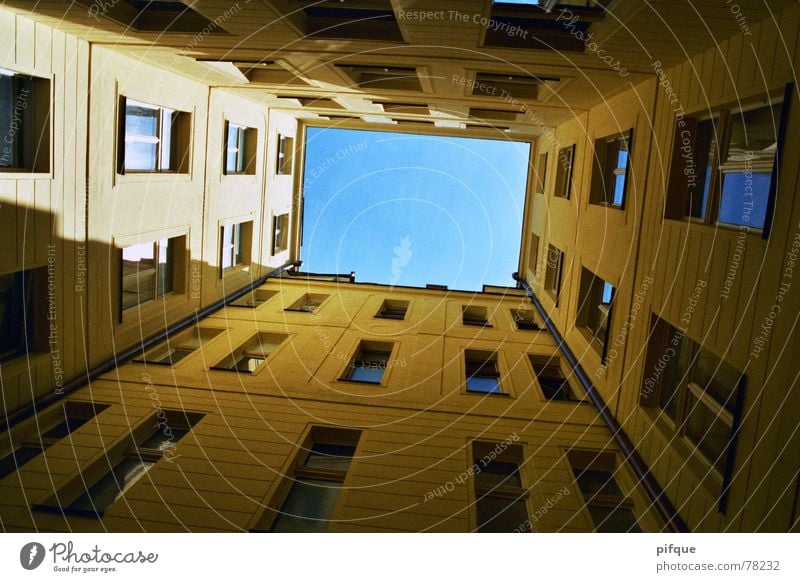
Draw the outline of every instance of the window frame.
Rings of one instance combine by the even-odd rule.
[[[595,139],[594,144],[594,157],[592,167],[592,176],[589,197],[589,204],[619,210],[625,210],[631,174],[631,157],[633,142],[633,128],[623,132],[617,133]],[[616,180],[619,175],[624,176],[620,204],[614,203],[614,195],[616,191]],[[625,168],[618,167],[618,161],[621,143],[625,143],[627,152]]]
[[[124,321],[125,314],[159,302],[168,300],[170,296],[183,294],[182,279],[185,275],[183,262],[186,250],[185,248],[187,235],[177,235],[119,247],[119,290],[120,322]],[[125,276],[124,269],[124,251],[127,249],[148,244],[153,244],[154,266],[144,276],[153,277],[153,292],[150,298],[125,307],[124,296],[124,286],[126,278],[139,280],[143,275],[137,268],[137,272]],[[167,244],[167,268],[170,275],[170,288],[163,293],[159,294],[159,261],[161,245],[165,240]],[[141,287],[137,284],[137,290]]]
[[[778,90],[767,92],[761,99],[742,104],[732,104],[715,108],[710,111],[702,111],[682,117],[676,115],[673,121],[673,145],[670,171],[666,181],[666,192],[665,219],[685,221],[708,226],[739,230],[744,229],[755,234],[760,234],[762,239],[767,239],[771,230],[781,164],[785,143],[794,87],[794,83],[787,83],[781,95]],[[732,167],[742,165],[726,163],[729,151],[733,119],[738,115],[767,107],[780,107],[776,129],[776,151],[771,163],[753,164],[749,169],[754,173],[770,173],[770,183],[766,203],[764,224],[761,228],[749,225],[723,222],[719,219],[722,201],[724,173]],[[707,163],[710,169],[706,210],[702,218],[691,215],[688,211],[692,191],[681,187],[682,170],[681,133],[690,130],[685,128],[688,123],[692,129],[692,151],[696,157],[697,129],[701,123],[712,120],[713,131],[711,140],[715,147],[715,156],[705,151],[702,159],[708,158]]]
[[[143,352],[133,359],[133,363],[140,363],[146,365],[173,367],[180,365],[199,350],[203,349],[204,345],[217,337],[226,330],[219,328],[197,326],[179,333],[173,338],[169,337]],[[188,352],[176,361],[171,358],[178,351]],[[163,354],[156,359],[151,356],[156,353]],[[198,346],[193,346],[195,341]],[[163,361],[168,357],[169,361]]]
[[[381,304],[378,312],[374,316],[375,318],[402,321],[406,319],[410,306],[410,302],[406,300],[385,299]]]
[[[354,464],[358,461],[363,435],[362,430],[320,425],[308,426],[306,433],[298,445],[295,452],[281,471],[282,478],[278,480],[263,502],[265,509],[251,520],[249,531],[260,533],[272,532],[276,521],[291,493],[295,484],[305,478],[310,478],[342,484],[338,487],[337,497],[330,514],[328,525],[336,521],[335,517],[342,503],[343,496],[348,491],[348,484],[352,477]],[[339,470],[327,468],[315,468],[306,466],[314,446],[319,444],[352,447],[353,452],[346,470]]]
[[[294,137],[279,133],[277,135],[276,158],[275,172],[276,176],[286,176],[293,175],[294,169]]]
[[[559,307],[560,296],[563,285],[563,277],[565,253],[553,245],[549,243],[545,271],[545,278],[543,284],[544,290],[553,300],[556,307]],[[553,274],[554,289],[549,285],[551,271]],[[555,264],[551,259],[554,255],[557,259]]]
[[[556,158],[556,174],[553,191],[554,198],[562,198],[567,200],[571,199],[576,149],[576,144],[563,147],[558,150]]]
[[[275,256],[288,250],[289,242],[289,232],[290,228],[289,213],[284,213],[280,214],[274,214],[272,218],[271,256]]]
[[[9,104],[10,124],[16,115],[22,120],[22,126],[17,129],[14,135],[22,135],[21,142],[13,139],[9,142],[0,143],[0,160],[8,156],[13,156],[10,161],[18,162],[0,167],[0,178],[9,174],[51,174],[53,162],[52,142],[53,124],[54,85],[52,76],[42,77],[8,69],[1,68],[0,75],[12,79],[14,100]],[[25,105],[20,107],[17,103],[21,98],[20,94],[23,89],[17,85],[28,81],[34,98],[24,100]],[[17,150],[12,153],[11,148]]]
[[[195,429],[206,414],[181,410],[171,409],[161,411],[157,414],[150,414],[135,426],[114,444],[106,448],[106,455],[79,469],[78,473],[69,477],[64,483],[56,485],[56,491],[47,495],[41,502],[32,504],[31,509],[35,511],[100,519],[119,502],[122,497],[129,491],[166,456],[166,450],[161,450],[144,448],[139,445],[159,432],[166,434],[164,427],[187,429],[185,433],[173,442],[178,443]],[[139,475],[120,490],[116,498],[106,508],[89,510],[71,507],[91,489],[116,469],[127,458],[137,459],[149,463]],[[167,425],[159,417],[167,417]]]
[[[523,469],[525,456],[522,444],[516,444],[498,443],[480,440],[472,440],[467,448],[468,456],[473,471],[469,471],[471,482],[470,490],[472,498],[470,517],[474,525],[473,532],[480,533],[483,525],[479,521],[479,504],[485,499],[495,500],[499,499],[513,502],[522,502],[526,514],[526,518],[517,529],[527,526],[528,532],[533,533],[530,503],[530,488],[526,486],[526,481]],[[517,468],[501,482],[492,486],[480,483],[479,475],[483,474],[485,468],[495,461],[508,464],[514,464]],[[517,474],[521,485],[509,484],[505,483],[512,474]],[[492,457],[488,465],[482,462],[488,456]],[[496,453],[498,447],[502,447],[502,452]]]
[[[591,508],[595,507],[609,509],[630,511],[635,520],[639,532],[629,530],[617,533],[642,533],[643,516],[637,510],[634,495],[625,492],[617,477],[617,473],[621,470],[615,453],[596,450],[589,450],[573,448],[566,452],[566,457],[573,479],[573,485],[583,500],[583,509],[593,527],[593,531],[600,533],[599,527],[592,516]],[[609,477],[605,484],[612,483],[618,490],[620,495],[595,493],[590,496],[581,489],[579,477],[589,471],[608,473]]]
[[[699,461],[705,474],[711,474],[722,489],[719,505],[720,514],[725,511],[729,486],[735,462],[739,429],[741,425],[747,378],[746,374],[695,341],[679,329],[653,313],[645,361],[643,384],[640,394],[639,405],[644,408],[657,410],[656,422],[668,433],[678,437],[690,455]],[[694,407],[699,407],[711,414],[715,422],[720,422],[729,429],[727,441],[716,462],[705,453],[700,441],[696,441],[686,430]],[[738,375],[735,385],[730,388],[730,410],[702,386],[696,377],[700,355],[704,351],[718,361],[715,373],[724,365]],[[674,358],[680,356],[677,384],[671,388],[664,385],[664,375],[660,375],[653,387],[646,384],[651,370],[655,369],[658,359],[667,356]],[[669,401],[676,400],[675,416],[665,408],[664,402],[665,390]],[[687,342],[681,353],[676,350],[683,342]],[[690,399],[694,397],[694,406],[690,408]],[[709,434],[710,426],[703,435]]]
[[[281,348],[289,338],[288,334],[268,332],[261,331],[251,334],[248,338],[233,349],[215,364],[209,368],[214,371],[229,372],[238,374],[255,375],[264,370],[268,360],[273,359]],[[240,369],[239,367],[245,359],[260,362],[252,369]],[[275,346],[268,351],[263,350],[265,344]]]
[[[575,327],[579,329],[585,338],[600,356],[601,362],[605,363],[607,359],[613,324],[614,307],[618,286],[614,285],[587,268],[582,266],[581,272],[578,305],[575,320]],[[606,286],[612,288],[609,302],[604,301]],[[602,318],[604,325],[599,324]],[[595,288],[599,286],[599,291]]]
[[[254,128],[231,121],[226,119],[224,125],[224,131],[222,171],[223,176],[251,176],[256,174],[256,167],[258,136],[258,130]],[[235,168],[231,169],[228,165],[228,155],[230,151],[230,132],[232,128],[236,129],[237,134],[236,145],[237,151],[235,155]]]
[[[500,362],[501,354],[497,351],[468,348],[463,350],[462,364],[463,368],[463,383],[462,393],[470,395],[483,397],[488,396],[509,397],[513,395],[504,385]],[[498,391],[489,391],[470,389],[470,382],[471,378],[490,378],[495,380]],[[487,364],[492,365],[488,371],[483,371]],[[476,369],[471,375],[470,368]],[[505,384],[511,384],[508,378]]]
[[[240,270],[250,265],[252,261],[252,234],[254,225],[252,220],[239,222],[223,224],[220,226],[219,251],[220,272],[219,277],[223,279],[228,272]],[[226,232],[229,228],[233,239],[231,243],[226,240]],[[226,253],[230,253],[229,257],[230,263],[226,267]]]
[[[339,378],[340,381],[377,386],[385,386],[387,382],[397,348],[396,342],[360,340]],[[361,369],[374,370],[380,370],[380,379],[376,381],[364,379],[354,378],[355,371]],[[366,354],[379,357],[374,359],[367,359]],[[356,363],[364,363],[369,364],[360,366]],[[378,362],[377,367],[371,365]]]
[[[129,175],[147,175],[151,174],[164,175],[185,175],[191,173],[192,144],[192,113],[131,98],[121,94],[118,99],[119,103],[117,146],[117,174],[122,176]],[[156,126],[156,135],[150,139],[155,139],[157,146],[155,152],[154,169],[147,169],[127,168],[126,163],[126,153],[128,138],[126,129],[127,125],[127,109],[129,102],[141,107],[158,111],[158,120]],[[165,156],[165,144],[168,144],[169,168],[162,169],[162,161]],[[168,128],[165,123],[166,111],[172,115]],[[169,140],[164,138],[168,132]]]

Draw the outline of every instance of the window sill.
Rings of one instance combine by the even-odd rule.
[[[337,378],[336,382],[346,383],[358,385],[377,386],[384,386],[383,382],[376,382],[364,380],[357,380],[346,378]]]
[[[78,509],[74,509],[67,507],[63,507],[53,504],[31,504],[31,511],[77,517],[99,519],[103,517],[105,512],[103,511],[98,511]]]
[[[693,218],[687,217],[681,218],[664,218],[664,222],[671,223],[682,228],[693,228],[705,230],[713,233],[726,239],[733,240],[744,232],[746,236],[754,241],[762,241],[766,242],[762,237],[763,230],[747,226],[740,226],[721,223],[710,223]]]
[[[511,394],[506,392],[487,392],[471,391],[465,389],[461,393],[471,396],[479,396],[483,397],[487,396],[496,397],[502,397],[507,398],[511,397]]]

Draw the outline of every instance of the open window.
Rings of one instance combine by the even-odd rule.
[[[142,304],[162,299],[171,293],[181,291],[184,273],[184,263],[186,236],[180,236],[131,246],[121,249],[120,285],[121,289],[121,307],[123,312]]]
[[[633,130],[624,133],[605,137],[595,140],[594,149],[594,159],[589,203],[622,209],[624,206],[628,183],[630,160],[629,154],[631,150]]]
[[[252,308],[256,308],[258,307],[273,297],[277,295],[277,291],[262,289],[255,289],[254,291],[250,292],[230,303],[229,306],[235,307]]]
[[[347,478],[356,452],[361,433],[355,430],[314,426],[300,446],[293,462],[253,529],[258,532],[326,532],[333,521],[338,498]]]
[[[223,330],[219,329],[200,327],[194,327],[162,342],[147,351],[133,361],[154,365],[173,366],[199,349],[204,344],[210,341],[220,334]]]
[[[274,256],[288,249],[289,219],[289,214],[282,214],[273,216],[272,231],[272,242],[271,255]]]
[[[18,73],[0,68],[0,156],[0,172],[31,172],[42,173],[51,171],[51,150],[50,146],[51,130],[51,80]]]
[[[119,174],[136,173],[189,173],[191,144],[191,113],[179,111],[173,109],[120,97],[120,129],[118,149],[118,170]]]
[[[568,199],[570,198],[572,187],[572,179],[575,148],[574,144],[570,146],[564,147],[558,150],[555,184],[553,196]]]
[[[485,306],[465,305],[462,308],[462,324],[467,326],[484,327],[493,327],[489,324],[488,317],[488,310]]]
[[[294,157],[294,138],[280,134],[278,134],[278,140],[276,166],[276,175],[288,175],[292,174]]]
[[[284,310],[289,311],[295,311],[309,313],[316,313],[316,312],[328,295],[313,293],[305,293],[289,307]]]
[[[256,171],[256,156],[258,140],[258,130],[226,121],[225,128],[224,171],[225,175],[254,175]]]
[[[375,317],[385,319],[404,320],[409,306],[409,301],[393,300],[386,299],[388,300],[384,300],[379,311]]]
[[[761,101],[743,107],[717,110],[710,115],[701,115],[678,118],[676,123],[665,216],[670,219],[688,219],[704,223],[736,226],[763,232],[767,236],[771,223],[770,211],[774,208],[781,149],[786,137],[786,127],[793,86],[788,84],[783,96],[770,96]]]
[[[203,418],[203,414],[172,410],[164,410],[134,428],[127,439],[106,451],[102,458],[80,472],[74,479],[41,505],[34,505],[32,509],[90,517],[100,518],[159,462],[166,457],[169,462],[174,454],[173,448]]]
[[[553,300],[557,307],[559,300],[562,283],[562,279],[564,258],[564,253],[553,245],[549,243],[548,249],[544,285],[545,290]]]
[[[555,356],[529,355],[529,359],[538,384],[545,398],[551,401],[574,402],[580,401],[575,397],[575,392],[567,378],[567,376],[564,372],[560,358]]]
[[[236,267],[246,265],[251,262],[252,237],[253,221],[248,221],[240,223],[223,225],[220,229],[220,276],[224,276],[225,272]]]
[[[516,309],[512,309],[511,314],[517,329],[523,331],[538,331],[542,329],[540,325],[537,317],[534,311],[530,310]]]
[[[287,339],[288,335],[272,333],[259,332],[237,348],[233,350],[231,354],[212,367],[215,370],[252,374],[260,370],[270,355],[274,353],[283,342]]]
[[[600,355],[605,362],[609,341],[613,304],[616,289],[613,285],[597,276],[586,268],[582,268],[581,275],[578,312],[576,320],[576,327],[580,328],[591,344]]]

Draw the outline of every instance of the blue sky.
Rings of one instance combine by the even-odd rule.
[[[303,271],[338,274],[356,271],[356,281],[422,287],[429,283],[446,285],[452,289],[479,290],[483,284],[514,286],[511,273],[517,271],[529,149],[528,143],[338,129],[308,128],[304,194]]]

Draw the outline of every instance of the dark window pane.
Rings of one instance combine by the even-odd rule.
[[[605,496],[623,497],[623,495],[611,472],[607,471],[590,469],[576,469],[574,470],[579,487],[581,491],[587,498],[598,494]]]
[[[726,459],[725,452],[731,436],[731,428],[723,422],[708,408],[696,399],[690,391],[687,398],[687,418],[685,424],[686,435],[695,443],[702,454],[720,471],[724,470]]]
[[[627,533],[625,532],[637,533],[641,532],[634,513],[630,508],[624,507],[589,506],[590,514],[598,532],[607,533]]]
[[[41,454],[43,449],[39,447],[21,446],[4,457],[0,461],[0,479],[1,479],[14,472],[29,461]]]
[[[550,400],[571,401],[575,400],[570,386],[568,382],[565,378],[548,377],[539,377],[538,380],[545,397]]]
[[[312,468],[332,469],[344,471],[347,471],[355,451],[355,447],[344,445],[338,445],[319,443],[315,443],[312,448],[305,462],[304,466]]]
[[[272,532],[322,532],[327,531],[331,515],[332,516],[339,493],[342,484],[336,482],[314,479],[303,479],[295,482],[290,491],[271,527]]]
[[[495,533],[526,532],[530,531],[530,524],[524,500],[516,500],[494,497],[486,495],[476,501],[478,524],[478,531],[484,533]]]
[[[741,377],[741,373],[706,349],[700,347],[694,365],[692,380],[708,393],[722,406],[731,413],[735,410],[736,390]]]
[[[29,333],[26,341],[25,317],[29,319],[29,329],[33,330],[33,293],[29,271],[0,275],[0,362],[7,361],[23,355],[32,348],[33,334]]]
[[[69,505],[69,509],[102,512],[109,508],[118,498],[138,480],[153,463],[148,461],[126,457],[108,473],[92,486],[82,495]]]
[[[476,484],[486,488],[491,488],[497,485],[512,487],[522,487],[519,467],[517,463],[506,462],[494,460],[488,463],[485,467],[481,459],[475,459],[475,478]]]
[[[89,418],[69,416],[68,417],[52,428],[42,434],[42,438],[60,439],[65,437],[85,424],[90,420]]]

